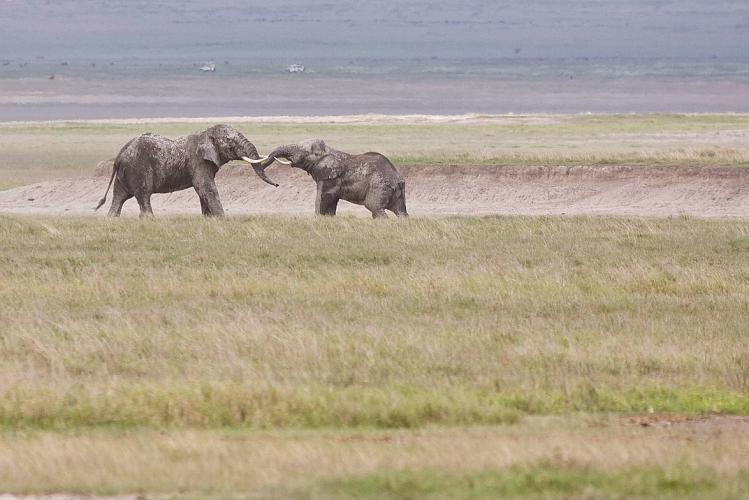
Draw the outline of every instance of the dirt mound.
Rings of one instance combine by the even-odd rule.
[[[596,214],[641,215],[646,216],[749,217],[749,168],[733,167],[666,167],[590,166],[564,167],[417,166],[400,168],[407,180],[407,198],[409,211],[413,216],[450,215],[520,214],[529,215]],[[312,214],[314,209],[315,184],[304,172],[277,165],[268,170],[268,175],[282,186],[275,188],[261,181],[248,166],[234,164],[223,167],[216,179],[223,204],[228,214]],[[16,188],[0,192],[0,212],[105,215],[108,204],[97,213],[92,210],[104,192],[111,170],[111,161],[98,164],[95,177],[89,179],[53,181]],[[152,196],[155,214],[200,213],[199,201],[193,190]],[[338,206],[341,213],[369,216],[365,208],[343,202]],[[137,203],[131,200],[126,203],[123,213],[138,214]]]
[[[111,175],[112,170],[114,163],[114,159],[107,160],[103,160],[99,162],[94,170],[93,177],[104,177],[108,179]]]

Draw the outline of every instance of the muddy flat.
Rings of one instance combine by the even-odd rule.
[[[402,167],[407,183],[407,203],[411,216],[488,215],[567,215],[592,214],[648,216],[732,217],[749,218],[749,168],[733,167],[568,166],[517,167],[501,166],[425,166]],[[229,214],[266,214],[311,215],[314,209],[315,185],[306,173],[276,165],[268,170],[269,175],[281,185],[277,189],[264,183],[247,166],[232,164],[224,167],[216,178],[223,204]],[[105,166],[89,179],[56,180],[19,187],[0,192],[0,212],[22,214],[85,215],[105,215],[110,202],[97,212],[93,210],[107,186],[110,170]],[[200,203],[193,189],[178,192],[154,195],[152,201],[155,213],[159,215],[200,213]],[[365,208],[341,201],[338,213],[369,216]],[[137,203],[132,199],[125,204],[123,214],[138,214]]]

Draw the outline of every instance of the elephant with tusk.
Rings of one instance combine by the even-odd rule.
[[[372,214],[373,218],[387,217],[385,210],[390,210],[399,217],[407,217],[404,179],[392,163],[380,153],[372,152],[356,155],[350,154],[328,147],[323,140],[316,139],[278,147],[257,165],[263,170],[275,161],[281,162],[306,171],[317,183],[316,213],[322,215],[335,215],[338,202],[342,200],[365,206]]]
[[[139,204],[141,217],[153,214],[149,197],[154,193],[168,193],[193,187],[198,194],[203,214],[209,216],[223,216],[224,212],[215,183],[215,176],[221,166],[229,161],[241,159],[253,165],[253,169],[260,178],[271,185],[279,186],[266,176],[260,165],[268,157],[259,157],[255,146],[240,132],[231,126],[222,124],[175,140],[148,133],[135,138],[126,144],[117,155],[107,190],[97,206],[97,210],[105,203],[107,194],[114,180],[113,197],[108,216],[120,216],[123,203],[134,196]]]

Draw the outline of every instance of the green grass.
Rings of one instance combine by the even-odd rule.
[[[450,128],[463,129],[469,132],[498,130],[510,134],[524,135],[551,134],[594,134],[629,133],[674,131],[685,132],[710,132],[749,129],[749,114],[678,114],[650,113],[646,114],[589,114],[567,115],[481,115],[475,122],[447,123],[430,124],[426,123],[376,123],[370,124],[362,122],[346,123],[315,122],[307,123],[281,122],[253,122],[251,117],[243,122],[229,122],[237,127],[262,128],[262,133],[275,134],[285,133],[298,134],[309,134],[321,131],[330,134],[339,132],[343,129],[353,132],[370,133],[377,135],[401,135],[421,131],[437,132]],[[41,122],[0,123],[3,132],[11,134],[34,134],[45,135],[51,131],[74,135],[82,133],[87,135],[106,134],[141,134],[144,127],[159,133],[173,135],[186,134],[202,127],[200,123],[175,122],[133,123],[118,123],[75,121]],[[529,116],[542,118],[537,120],[527,120]]]
[[[572,497],[601,498],[746,498],[749,487],[749,475],[745,473],[726,480],[708,469],[699,469],[683,465],[665,469],[654,467],[638,467],[609,472],[598,470],[594,467],[563,463],[541,462],[541,463],[509,467],[503,470],[491,470],[472,473],[446,474],[442,471],[386,471],[363,476],[331,481],[319,486],[320,497],[333,498],[372,498],[393,499],[416,498],[568,498]]]
[[[43,429],[63,431],[91,427],[116,428],[248,428],[252,429],[301,428],[321,429],[344,428],[416,429],[434,425],[496,425],[517,423],[522,415],[578,414],[637,414],[651,412],[693,415],[726,414],[749,415],[749,397],[739,392],[724,389],[685,387],[673,389],[623,390],[598,390],[584,384],[568,393],[550,389],[539,390],[533,393],[492,390],[467,386],[454,386],[429,389],[405,385],[376,388],[355,386],[342,388],[313,385],[294,387],[253,389],[250,383],[172,384],[111,384],[104,389],[69,388],[63,391],[38,388],[21,388],[4,391],[0,404],[0,426],[5,429]]]
[[[674,219],[488,217],[384,222],[349,218],[162,218],[154,220],[0,217],[0,359],[0,421],[6,428],[33,427],[58,429],[99,426],[292,428],[371,427],[385,428],[510,423],[525,415],[658,411],[691,414],[749,414],[749,354],[746,343],[749,285],[748,223]]]

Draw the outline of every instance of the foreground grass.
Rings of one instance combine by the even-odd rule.
[[[138,219],[0,217],[0,493],[150,494],[207,497],[371,498],[456,497],[742,497],[749,487],[747,419],[714,414],[749,415],[749,352],[746,339],[749,309],[749,225],[744,221],[669,219],[507,217],[393,220],[257,217],[210,220],[198,217]],[[646,413],[646,428],[626,415]]]
[[[509,498],[516,497],[521,498],[536,497],[567,498],[574,496],[613,498],[705,498],[707,494],[712,498],[745,498],[749,483],[749,474],[743,473],[733,477],[722,477],[713,473],[708,469],[695,469],[688,467],[677,467],[666,469],[649,467],[625,468],[619,471],[606,473],[589,467],[572,464],[556,464],[551,462],[540,463],[472,473],[446,474],[442,471],[404,471],[377,473],[351,478],[332,480],[321,485],[321,496],[344,498]]]
[[[1,217],[0,222],[0,423],[7,428],[176,427],[318,428],[333,427],[416,428],[431,424],[456,425],[511,423],[532,414],[669,412],[749,414],[749,352],[746,340],[749,303],[749,226],[745,221],[659,220],[606,218],[476,218],[397,221],[303,218],[162,218],[148,221]]]
[[[225,431],[99,431],[84,433],[17,432],[0,434],[0,490],[18,493],[69,492],[85,494],[139,493],[227,497],[247,495],[276,498],[436,498],[559,497],[582,496],[611,497],[737,498],[747,494],[749,462],[745,452],[749,439],[747,423],[686,422],[672,427],[643,428],[612,419],[527,419],[524,423],[510,427],[433,429],[417,431],[277,431],[269,432]]]
[[[280,144],[320,136],[335,147],[352,152],[377,150],[386,154],[399,165],[581,165],[606,164],[699,166],[720,165],[749,165],[749,115],[687,115],[653,114],[645,115],[488,116],[472,122],[434,124],[424,123],[402,124],[395,119],[390,123],[262,123],[249,121],[233,124],[242,129],[264,154]],[[205,128],[206,124],[176,123],[109,124],[80,122],[0,125],[0,148],[4,152],[0,170],[0,189],[62,177],[89,177],[100,160],[114,158],[119,150],[130,138],[148,131],[175,137]]]

